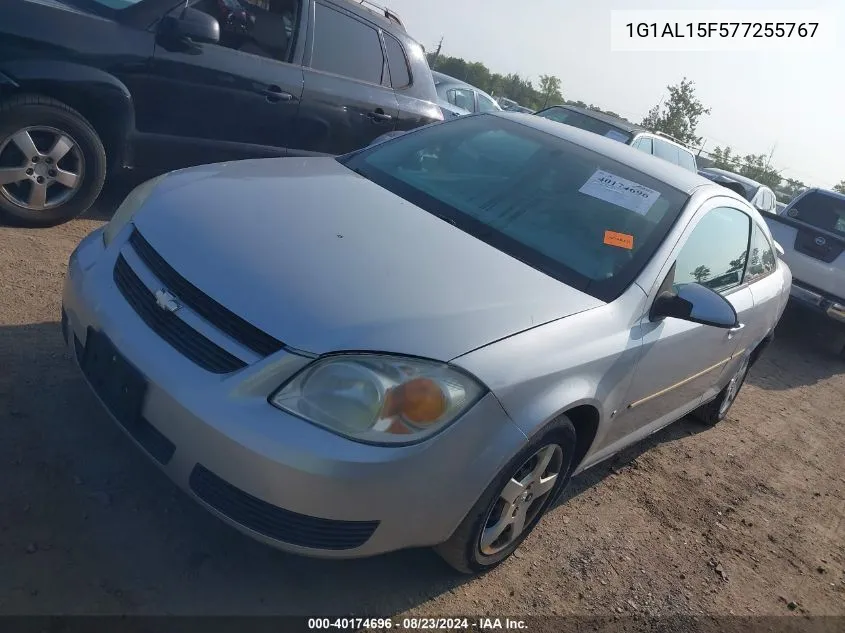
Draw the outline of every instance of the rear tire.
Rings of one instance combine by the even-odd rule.
[[[461,573],[474,574],[490,570],[508,558],[523,542],[569,482],[574,465],[573,460],[576,444],[576,432],[570,420],[562,415],[524,447],[500,472],[466,516],[449,540],[434,549],[448,564]],[[521,521],[522,528],[516,533],[512,527]],[[549,480],[554,472],[556,477],[546,492]],[[504,497],[512,498],[516,492],[517,502],[512,503]],[[491,540],[498,531],[498,540]]]
[[[0,105],[0,215],[5,220],[18,225],[37,227],[53,226],[67,221],[85,212],[96,200],[104,184],[107,169],[106,154],[101,140],[89,122],[76,111],[55,99],[34,95],[23,95],[8,100]]]

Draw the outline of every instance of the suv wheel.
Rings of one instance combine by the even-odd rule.
[[[81,214],[93,204],[102,189],[106,174],[106,157],[103,145],[95,130],[78,112],[53,99],[37,96],[21,96],[0,104],[0,212],[4,218],[25,226],[51,226],[65,222]]]

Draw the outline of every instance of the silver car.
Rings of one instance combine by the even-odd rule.
[[[771,337],[789,295],[791,273],[776,255],[767,226],[747,201],[715,183],[617,142],[535,116],[502,113],[469,116],[419,130],[339,158],[282,158],[209,165],[174,172],[137,187],[107,225],[84,239],[70,258],[61,319],[68,346],[96,394],[122,428],[175,482],[215,515],[251,537],[290,552],[327,557],[362,557],[414,546],[434,546],[452,566],[468,574],[492,567],[513,553],[573,476],[692,411],[708,425],[723,420],[752,364]]]

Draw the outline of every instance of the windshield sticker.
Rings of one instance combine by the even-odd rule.
[[[634,245],[634,236],[629,234],[622,233],[606,230],[604,234],[604,244],[629,250],[632,250]]]
[[[628,134],[611,129],[604,136],[613,140],[625,143],[630,139]]]
[[[597,170],[579,190],[580,193],[605,201],[635,212],[641,215],[645,215],[660,196],[660,192],[602,170]]]

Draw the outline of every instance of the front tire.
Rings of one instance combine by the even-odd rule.
[[[709,426],[714,426],[726,418],[738,395],[746,379],[751,363],[753,353],[746,353],[737,369],[728,383],[714,400],[700,407],[693,412],[693,417],[703,424]]]
[[[6,220],[19,225],[34,227],[53,226],[67,221],[86,211],[98,197],[106,177],[106,155],[102,142],[93,127],[79,113],[60,102],[46,97],[26,95],[13,98],[0,105],[0,214]]]
[[[500,472],[462,522],[448,541],[436,547],[435,551],[451,566],[461,573],[473,574],[489,570],[501,563],[517,549],[557,498],[571,477],[576,436],[575,428],[567,417],[561,416],[523,448]]]

